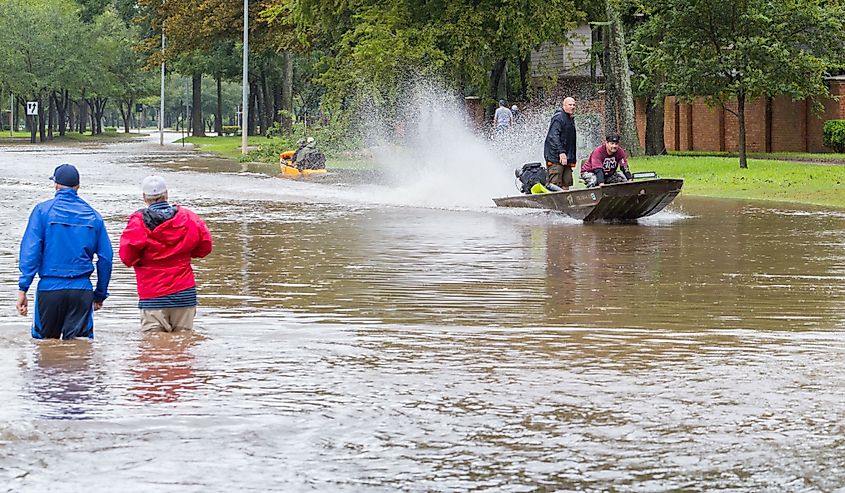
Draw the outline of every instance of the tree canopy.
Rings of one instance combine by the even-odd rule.
[[[722,106],[732,112],[728,102],[736,101],[739,126],[740,167],[747,167],[745,143],[745,103],[755,98],[784,94],[796,99],[829,94],[823,78],[843,65],[845,52],[842,37],[845,12],[841,3],[818,0],[647,0],[640,5],[648,17],[642,27],[642,39],[660,40],[652,45],[642,44],[643,63],[651,74],[661,74],[660,90],[662,94],[688,99],[703,97],[711,104]]]

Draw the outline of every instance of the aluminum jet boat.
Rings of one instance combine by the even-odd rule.
[[[590,188],[513,196],[493,199],[497,206],[506,207],[534,208],[555,210],[564,213],[573,218],[587,222],[598,221],[628,221],[655,214],[665,208],[680,192],[683,185],[683,179],[667,179],[655,178],[635,180],[622,183],[604,185]]]

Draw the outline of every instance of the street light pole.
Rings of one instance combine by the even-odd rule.
[[[244,22],[243,45],[243,59],[242,104],[242,108],[241,131],[242,135],[241,144],[241,150],[242,154],[247,154],[247,145],[248,137],[247,133],[249,108],[248,101],[248,16],[248,0],[244,0]]]
[[[161,75],[160,102],[159,124],[160,140],[160,145],[164,145],[163,129],[164,125],[164,105],[165,83],[165,65],[164,58],[165,40],[164,27],[162,23],[162,33],[161,37],[162,43],[162,52]]]

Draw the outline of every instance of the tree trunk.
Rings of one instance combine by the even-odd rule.
[[[30,143],[36,143],[36,137],[37,129],[35,119],[35,115],[29,115],[27,112],[26,117],[26,121],[27,127],[30,133]]]
[[[124,123],[124,133],[130,133],[130,116],[132,108],[132,103],[131,99],[128,101],[119,101],[119,110],[122,119]],[[127,103],[127,109],[124,109],[124,103]]]
[[[103,134],[103,127],[102,129],[104,111],[108,100],[108,98],[99,98],[99,97],[95,99],[96,108],[97,126],[97,134]]]
[[[612,0],[605,0],[607,17],[610,24],[610,43],[611,63],[619,104],[620,131],[625,149],[629,155],[635,156],[641,154],[641,150],[635,118],[635,112],[628,60],[626,50],[624,29],[620,14]]]
[[[34,99],[38,104],[38,125],[39,141],[43,143],[46,139],[46,127],[45,110],[42,98],[40,94]]]
[[[491,72],[491,96],[497,101],[501,99],[507,99],[507,90],[506,59],[502,58],[495,62]]]
[[[191,114],[192,124],[192,132],[193,136],[205,136],[205,131],[202,113],[202,72],[193,73],[192,80],[192,110]]]
[[[250,106],[247,124],[247,136],[256,135],[256,117],[258,104],[257,100],[258,88],[258,84],[254,81],[250,81],[249,86],[250,84],[248,102]]]
[[[270,128],[272,119],[270,113],[271,113],[270,109],[272,106],[272,98],[271,98],[268,90],[269,82],[266,74],[267,66],[262,66],[260,73],[260,92],[258,95],[261,133],[267,135]]]
[[[216,112],[215,116],[214,129],[218,136],[222,136],[222,128],[223,124],[222,115],[222,79],[220,75],[218,75],[214,78],[216,79],[217,97]]]
[[[282,128],[287,132],[291,131],[292,127],[293,95],[292,89],[293,83],[293,57],[290,52],[286,51],[282,55],[281,95],[280,109],[286,112],[284,117],[281,120]]]
[[[83,134],[86,130],[87,126],[88,114],[88,108],[87,101],[85,97],[85,92],[83,89],[82,95],[78,103],[78,133]]]
[[[604,132],[618,132],[617,109],[617,102],[615,82],[612,74],[610,48],[607,41],[604,44],[604,51],[599,59],[604,79],[605,92],[604,97]],[[606,40],[610,37],[609,28],[604,28],[604,39]]]
[[[69,109],[68,100],[68,90],[63,90],[58,93],[54,92],[53,94],[56,101],[56,107],[58,115],[58,128],[60,137],[65,136],[67,127],[68,107]]]
[[[91,135],[96,135],[96,116],[95,105],[92,99],[86,99],[86,103],[88,107],[88,114],[90,119],[91,127]]]
[[[646,101],[646,114],[645,131],[646,155],[661,155],[666,153],[664,137],[664,97],[660,96],[656,97],[649,96]]]
[[[740,169],[747,169],[746,142],[745,108],[745,94],[743,91],[739,91],[737,95],[737,111],[739,130],[739,143],[738,141],[739,151]]]
[[[48,140],[52,141],[54,137],[53,134],[53,128],[55,124],[55,113],[56,105],[54,97],[53,98],[54,93],[48,95],[48,114],[47,137]]]
[[[523,57],[520,57],[519,66],[520,91],[519,96],[520,101],[527,101],[529,92],[528,84],[530,75],[530,54]]]

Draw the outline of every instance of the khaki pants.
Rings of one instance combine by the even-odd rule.
[[[141,327],[144,332],[152,331],[173,332],[183,330],[192,330],[194,318],[196,313],[196,306],[191,307],[158,309],[141,309]]]
[[[565,189],[573,185],[574,183],[572,172],[572,167],[568,164],[564,166],[560,164],[547,161],[548,175],[548,182],[552,184]]]

